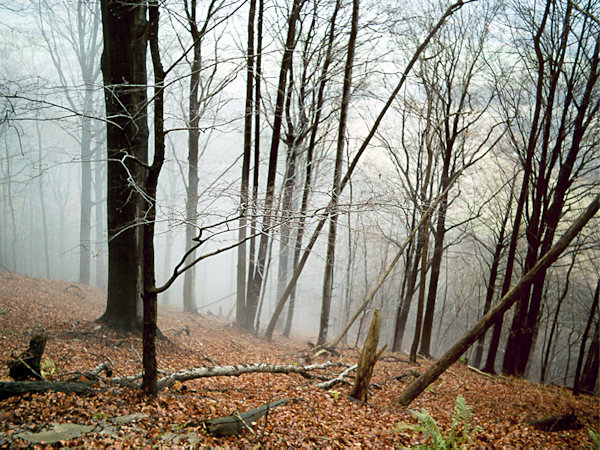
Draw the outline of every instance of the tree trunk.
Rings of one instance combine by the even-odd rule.
[[[274,197],[278,152],[280,140],[288,70],[290,69],[292,61],[292,55],[296,42],[295,36],[296,32],[296,25],[304,0],[294,0],[292,10],[289,18],[286,42],[280,70],[271,145],[267,178],[267,182],[264,206],[264,215],[262,223],[262,233],[253,273],[249,275],[248,280],[247,297],[243,327],[249,330],[253,329],[261,287],[263,281],[270,230]]]
[[[591,394],[596,392],[598,381],[600,362],[600,320],[597,320],[594,335],[590,344],[590,346],[579,384],[578,391],[585,392]]]
[[[193,57],[190,66],[189,110],[188,125],[188,180],[186,196],[186,216],[185,251],[189,252],[198,233],[196,225],[197,221],[198,188],[199,180],[198,174],[200,106],[199,100],[201,47],[202,43],[196,20],[196,0],[191,0],[190,9],[185,11],[193,42]],[[183,312],[197,313],[197,306],[195,289],[196,285],[196,266],[185,271],[183,283]],[[196,252],[191,251],[189,258],[193,260]]]
[[[376,133],[381,123],[387,112],[397,97],[414,65],[433,37],[446,21],[446,19],[450,17],[464,5],[463,0],[449,6],[416,50],[401,76],[399,81],[385,103],[370,129],[368,134],[361,144],[355,155],[350,163],[346,172],[340,183],[340,194],[351,177],[362,156]],[[265,335],[270,340],[277,320],[304,267],[313,248],[328,218],[330,212],[332,201],[330,201],[322,218],[318,222],[297,266],[294,271],[286,289],[281,297],[278,301],[272,318],[268,326]]]
[[[558,321],[561,307],[568,294],[571,273],[576,259],[577,252],[575,250],[572,256],[571,263],[567,272],[564,289],[558,300],[553,319],[550,332],[546,344],[545,353],[542,359],[540,378],[540,383],[544,383],[545,381],[548,365],[553,347],[555,333],[558,325]]]
[[[244,242],[247,234],[247,215],[249,199],[249,185],[250,163],[251,152],[253,100],[254,66],[254,26],[255,18],[256,0],[251,0],[249,6],[249,11],[247,31],[246,86],[245,114],[244,119],[244,134],[240,202],[241,215],[239,223],[238,240],[240,243],[238,247],[237,271],[236,318],[236,323],[242,326],[246,308],[246,288],[247,244]],[[260,164],[256,160],[255,165]]]
[[[431,271],[426,306],[425,315],[423,320],[422,335],[419,353],[426,357],[431,357],[430,348],[433,322],[441,262],[443,254],[444,238],[446,232],[445,223],[446,212],[448,205],[447,195],[440,204],[434,239],[434,251],[431,263]],[[442,184],[443,189],[448,182],[448,178]]]
[[[156,195],[159,175],[164,162],[165,148],[164,117],[164,86],[165,74],[160,58],[158,37],[159,29],[159,9],[158,0],[151,0],[148,5],[149,13],[149,41],[154,73],[154,155],[152,164],[149,168],[145,186],[145,192],[149,200],[145,214],[146,219],[143,226],[143,261],[144,265],[143,322],[143,368],[142,389],[145,394],[154,397],[158,394],[157,380],[158,370],[156,356],[157,317],[157,295],[155,273],[155,258],[154,239],[156,212]]]
[[[359,8],[359,0],[353,0],[352,22],[348,45],[348,51],[345,66],[338,132],[331,200],[327,246],[327,252],[325,262],[325,269],[323,281],[322,300],[319,331],[317,345],[324,344],[327,339],[334,273],[336,236],[337,232],[338,202],[341,191],[341,183],[343,156],[349,104],[351,95],[352,70],[354,63],[355,48],[358,30]]]
[[[545,270],[554,263],[574,238],[578,235],[581,230],[597,212],[600,207],[600,195],[597,195],[586,209],[577,217],[572,225],[548,252],[544,254],[532,269],[524,275],[516,285],[512,287],[486,315],[472,328],[433,365],[408,387],[401,395],[398,401],[402,406],[407,406],[422,392],[455,362],[482,334],[518,300],[521,293],[531,285],[541,271]]]
[[[506,225],[510,216],[511,206],[513,195],[513,188],[511,191],[507,206],[506,211],[501,224],[499,234],[494,251],[490,268],[490,274],[487,287],[484,305],[483,314],[484,315],[488,312],[491,306],[496,286],[496,281],[503,248],[504,246],[504,236],[506,229]],[[477,342],[474,356],[471,365],[477,368],[481,363],[485,340],[485,332]]]
[[[423,238],[421,259],[420,278],[418,301],[414,334],[409,357],[410,362],[416,362],[417,356],[417,351],[420,339],[423,316],[425,290],[427,273],[427,264],[429,241],[429,232],[428,228],[429,222],[427,219],[422,225],[423,232],[422,234]]]
[[[142,200],[132,183],[144,186],[141,168],[138,162],[146,163],[148,150],[147,102],[146,89],[146,1],[133,1],[126,4],[116,1],[108,1],[101,4],[104,44],[102,67],[104,80],[107,124],[108,168],[107,220],[108,224],[108,293],[106,309],[100,320],[120,332],[139,330],[141,325],[141,310],[139,301],[142,290],[142,256],[141,252],[142,236],[138,222],[142,212]]]
[[[596,318],[596,309],[598,308],[600,289],[600,279],[598,279],[590,313],[581,340],[580,350],[574,380],[573,395],[579,395],[581,386],[589,392],[593,392],[598,370],[598,326],[597,324],[594,338],[591,343],[588,353],[588,358],[586,362],[586,366],[582,377],[581,371],[589,332],[593,322]],[[595,376],[587,372],[593,371],[594,367],[594,359],[596,359],[595,368],[596,373]],[[593,382],[590,382],[593,377]],[[594,357],[594,351],[596,354]]]
[[[350,394],[350,396],[360,401],[366,402],[368,398],[368,392],[374,367],[379,355],[377,351],[380,329],[380,309],[375,309],[373,315],[371,323],[363,349],[360,356],[353,388]]]
[[[41,131],[39,125],[39,121],[35,121],[38,141],[38,196],[39,194],[43,231],[42,229],[44,253],[45,273],[46,278],[51,278],[50,271],[49,245],[46,207],[44,193],[43,168],[43,161],[42,142]]]

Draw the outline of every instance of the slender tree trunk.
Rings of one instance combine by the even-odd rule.
[[[501,256],[505,245],[504,238],[506,227],[511,212],[510,204],[512,203],[513,191],[512,188],[505,214],[501,223],[499,234],[494,251],[490,268],[490,274],[487,287],[483,311],[484,316],[490,309],[496,288],[496,283]],[[485,339],[485,332],[478,341],[475,349],[475,353],[472,362],[472,367],[479,367],[483,354]]]
[[[596,392],[598,381],[600,362],[600,320],[597,320],[595,330],[588,352],[586,360],[581,376],[580,382],[578,387],[578,391],[586,392],[591,394]]]
[[[426,357],[431,357],[430,350],[430,346],[437,291],[444,244],[444,237],[446,232],[445,223],[446,212],[448,205],[447,197],[441,201],[438,215],[438,219],[434,239],[434,251],[431,263],[431,273],[427,298],[425,315],[423,321],[422,333],[420,349],[419,353]],[[446,187],[442,181],[442,189]]]
[[[255,20],[256,0],[251,0],[249,6],[249,10],[247,34],[247,54],[245,116],[244,117],[244,135],[242,168],[240,201],[241,215],[239,224],[238,239],[240,243],[238,247],[237,276],[236,313],[236,322],[241,326],[246,312],[246,286],[247,246],[245,242],[247,231],[247,216],[249,197],[249,182],[252,134],[253,103],[254,63],[254,26]],[[255,159],[255,165],[258,166],[258,161]]]
[[[429,241],[429,233],[428,228],[429,222],[425,221],[422,225],[423,233],[423,237],[421,258],[420,279],[419,292],[414,335],[409,357],[410,362],[416,362],[417,356],[417,351],[420,339],[423,316],[424,302],[427,272],[427,265]]]
[[[249,274],[245,315],[243,326],[247,329],[252,329],[254,325],[260,292],[260,288],[263,280],[271,223],[275,186],[276,170],[280,140],[288,70],[291,68],[292,55],[295,45],[296,25],[304,0],[294,0],[292,11],[288,20],[288,28],[285,49],[280,70],[271,145],[264,207],[264,215],[262,223],[262,233],[253,274]]]
[[[48,229],[46,207],[44,195],[43,178],[43,165],[42,163],[43,159],[42,142],[41,131],[39,125],[39,121],[35,121],[38,140],[38,192],[40,203],[43,231],[42,229],[44,253],[45,276],[51,278],[50,265],[49,248]]]
[[[106,287],[106,267],[105,263],[106,247],[106,237],[104,233],[104,229],[106,222],[106,214],[104,214],[104,208],[105,204],[104,195],[106,191],[106,181],[103,169],[104,163],[103,147],[98,140],[96,147],[95,154],[96,161],[94,165],[94,209],[95,231],[95,285],[98,287]]]
[[[554,338],[558,323],[561,307],[568,294],[571,272],[574,266],[576,256],[576,252],[574,252],[572,258],[566,277],[563,291],[558,300],[553,319],[549,335],[547,339],[544,355],[541,362],[540,383],[544,383],[546,377],[547,369],[554,342]]]
[[[85,284],[90,284],[91,268],[91,213],[92,207],[91,196],[92,180],[91,157],[91,120],[88,115],[81,118],[81,196],[80,201],[79,260],[79,282]],[[86,87],[86,91],[84,103],[85,111],[89,114],[92,93],[90,91],[91,87]]]
[[[338,202],[342,187],[341,182],[344,147],[349,104],[351,95],[352,72],[353,68],[359,16],[359,0],[353,0],[352,22],[348,45],[348,50],[345,68],[337,143],[333,182],[332,193],[331,213],[329,217],[329,228],[323,285],[322,301],[319,331],[317,346],[325,343],[327,339],[334,273],[336,236],[337,232]]]
[[[200,107],[199,97],[200,81],[200,68],[202,46],[201,33],[198,29],[196,13],[196,0],[191,0],[189,10],[186,10],[187,19],[193,41],[193,56],[190,69],[189,107],[188,128],[188,179],[186,201],[185,251],[189,252],[194,243],[193,239],[197,236],[197,213],[199,177],[198,176]],[[183,312],[197,313],[196,290],[196,266],[185,271],[183,283]],[[189,257],[191,261],[195,258],[195,251],[191,251]]]
[[[260,166],[260,151],[261,117],[260,113],[261,95],[262,59],[262,35],[264,4],[263,0],[259,0],[259,5],[257,31],[257,49],[255,79],[254,83],[255,87],[254,92],[254,140],[253,157],[254,165],[252,173],[253,177],[252,182],[252,194],[251,207],[252,215],[250,223],[250,230],[251,234],[256,234],[257,227],[258,203],[259,176]],[[256,238],[252,238],[249,243],[248,268],[248,278],[246,285],[250,282],[250,277],[254,272],[254,266],[256,259]]]
[[[593,392],[598,370],[598,325],[596,325],[595,337],[592,340],[588,354],[588,360],[586,364],[583,377],[581,371],[589,332],[593,322],[596,318],[596,311],[598,307],[600,290],[600,278],[597,283],[591,310],[581,340],[580,350],[577,363],[574,381],[573,391],[573,395],[579,395],[581,386],[589,392]],[[594,371],[594,358],[596,358],[595,377],[588,373]],[[589,381],[594,378],[593,382]],[[594,352],[597,354],[594,357]]]
[[[164,162],[165,150],[164,115],[164,82],[166,74],[163,69],[159,52],[158,34],[159,28],[159,9],[158,0],[150,0],[148,5],[149,13],[149,41],[154,72],[154,156],[152,164],[148,170],[145,186],[145,190],[148,200],[146,214],[146,220],[143,225],[144,237],[143,243],[144,283],[143,356],[143,364],[144,372],[142,382],[142,389],[145,394],[156,398],[158,392],[157,385],[158,370],[156,356],[157,316],[157,299],[158,293],[156,289],[154,236],[156,212],[156,195],[159,175]]]

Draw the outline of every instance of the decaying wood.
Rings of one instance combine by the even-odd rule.
[[[394,380],[397,381],[405,382],[411,379],[418,378],[421,374],[416,370],[414,369],[410,369],[397,376],[391,377],[388,381]]]
[[[332,379],[317,384],[316,386],[323,389],[329,389],[338,384],[344,383],[351,384],[350,382],[345,379],[351,371],[355,370],[358,366],[358,364],[349,367],[338,375],[338,376]]]
[[[467,367],[468,369],[477,373],[479,373],[478,374],[491,379],[497,378],[497,377],[491,374],[484,372],[480,370],[475,367],[467,365]]]
[[[375,309],[364,346],[360,356],[353,388],[351,392],[350,396],[364,402],[367,401],[369,387],[375,363],[382,353],[377,351],[380,329],[380,309]]]
[[[0,382],[0,399],[22,395],[26,393],[42,393],[47,391],[82,394],[94,392],[94,388],[97,384],[97,381],[80,381],[76,382],[68,381],[17,381],[13,382]]]
[[[285,405],[295,399],[287,398],[268,403],[259,407],[240,413],[237,412],[229,416],[203,421],[203,423],[209,433],[214,436],[229,436],[238,434],[245,429],[251,430],[255,423],[269,411],[279,406]]]
[[[41,358],[46,346],[47,336],[44,332],[38,332],[31,338],[28,349],[23,352],[18,356],[14,356],[8,361],[7,365],[9,369],[9,375],[16,381],[22,381],[30,379],[44,380],[41,374]]]
[[[104,372],[107,378],[112,377],[112,365],[109,361],[105,361],[93,369],[89,371],[85,372],[72,372],[64,376],[72,381],[80,380],[83,378],[89,380],[98,380],[101,372]]]
[[[531,425],[535,428],[539,430],[552,432],[557,431],[576,429],[578,429],[582,426],[578,422],[575,414],[571,413],[570,414],[558,415],[536,420],[529,420],[524,422]]]
[[[238,376],[251,373],[278,373],[289,374],[296,373],[311,379],[309,372],[330,367],[339,367],[346,366],[346,363],[334,362],[328,362],[321,364],[317,364],[302,366],[293,364],[283,365],[259,363],[231,366],[220,366],[193,368],[179,371],[166,375],[158,380],[157,385],[159,390],[167,388],[173,385],[176,381],[183,382],[199,378],[219,376]],[[124,378],[114,378],[110,381],[115,384],[122,384],[121,381],[125,381],[125,385],[130,385],[134,380],[130,377]]]

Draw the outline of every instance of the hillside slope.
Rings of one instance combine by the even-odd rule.
[[[314,387],[316,382],[297,375],[269,374],[250,374],[237,377],[205,378],[176,385],[153,400],[141,398],[136,390],[115,387],[103,382],[98,392],[83,396],[56,393],[32,394],[0,400],[0,445],[27,445],[36,434],[51,429],[54,423],[84,425],[72,434],[58,434],[61,443],[68,446],[143,445],[168,445],[187,442],[200,445],[340,447],[363,446],[378,448],[413,445],[425,442],[423,434],[396,424],[418,422],[412,413],[395,405],[395,400],[407,384],[394,378],[410,369],[421,371],[431,363],[422,360],[418,365],[409,364],[403,355],[387,355],[375,368],[374,379],[381,389],[374,389],[368,404],[360,404],[347,399],[350,386],[342,385],[328,391]],[[103,313],[105,292],[96,288],[57,281],[31,278],[14,274],[0,273],[0,381],[9,381],[6,363],[12,352],[18,353],[27,347],[30,335],[39,326],[50,335],[44,356],[53,362],[52,378],[61,379],[71,372],[86,371],[107,360],[114,366],[114,376],[139,374],[141,370],[141,339],[136,335],[119,336],[93,322]],[[449,429],[457,395],[461,394],[474,411],[471,426],[482,427],[470,435],[471,444],[477,445],[575,448],[589,445],[588,428],[598,429],[600,407],[597,398],[586,396],[574,397],[566,389],[536,385],[522,380],[486,377],[472,371],[462,364],[456,364],[411,405],[412,409],[426,408],[444,431]],[[158,342],[159,368],[167,372],[194,367],[260,362],[275,363],[300,363],[304,342],[277,337],[273,343],[241,331],[221,319],[202,315],[191,315],[167,308],[160,308],[159,326],[169,340]],[[274,410],[258,422],[253,433],[248,431],[234,437],[214,438],[203,430],[201,420],[244,411],[281,398],[298,399]],[[581,429],[555,432],[538,431],[523,421],[572,412],[577,415]],[[345,362],[354,363],[359,355],[356,350],[346,349],[341,357]],[[331,369],[319,375],[331,377],[342,369]],[[187,325],[191,334],[179,333]]]

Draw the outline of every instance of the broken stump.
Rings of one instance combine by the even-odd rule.
[[[23,352],[18,356],[14,356],[8,361],[9,375],[16,381],[24,381],[30,379],[44,380],[41,374],[41,359],[44,352],[47,339],[47,335],[43,332],[38,332],[31,338],[28,349]]]
[[[350,396],[360,401],[367,402],[368,391],[374,366],[381,353],[377,351],[380,329],[380,309],[375,309],[365,343],[359,359],[354,385],[352,390]]]

